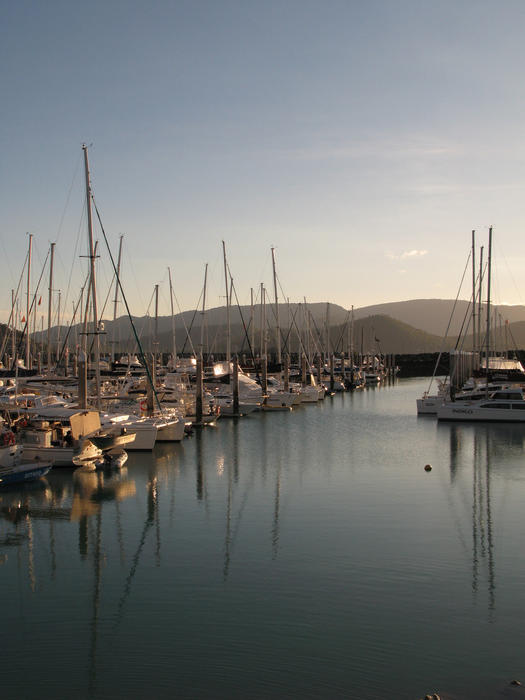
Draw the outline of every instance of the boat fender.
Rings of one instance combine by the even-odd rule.
[[[8,431],[3,433],[2,441],[4,446],[11,446],[15,444],[15,436],[13,432]]]

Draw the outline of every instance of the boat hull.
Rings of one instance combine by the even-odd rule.
[[[183,440],[185,433],[185,421],[181,419],[174,421],[170,421],[164,424],[159,424],[157,428],[157,442],[178,442]]]
[[[417,411],[418,415],[436,415],[439,409],[443,404],[443,398],[439,397],[429,397],[427,398],[417,399]]]
[[[72,447],[46,447],[23,445],[24,449],[24,455],[28,460],[32,461],[39,458],[52,463],[54,467],[70,467],[87,462],[95,460],[101,456],[101,452],[93,443],[89,443],[80,450]]]
[[[15,466],[8,470],[4,468],[0,473],[0,486],[33,481],[45,476],[50,470],[53,464],[49,463],[42,463],[34,462],[26,464],[22,463]]]
[[[493,408],[485,409],[474,406],[460,406],[445,404],[438,409],[437,414],[438,421],[465,421],[488,422],[525,423],[525,410],[522,408],[519,410],[511,408]]]

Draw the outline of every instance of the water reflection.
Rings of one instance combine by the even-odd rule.
[[[269,535],[272,558],[276,559],[279,543],[279,522],[281,506],[282,468],[285,458],[281,453],[289,449],[288,441],[279,441],[275,434],[275,416],[261,413],[258,417],[256,442],[247,441],[251,448],[245,453],[245,458],[241,459],[241,448],[242,434],[251,418],[232,418],[221,426],[222,434],[215,433],[212,438],[213,448],[208,453],[208,433],[195,431],[195,452],[196,496],[198,501],[206,498],[206,482],[215,478],[223,499],[222,580],[227,580],[230,572],[236,542],[241,531],[245,511],[255,488],[256,480],[266,482],[270,473],[275,474],[275,484],[273,488],[272,509],[269,513],[271,527]],[[207,471],[204,466],[208,457],[212,457]]]
[[[230,426],[232,437],[232,452],[231,459],[226,460],[227,488],[225,524],[224,552],[223,571],[223,580],[227,580],[229,572],[233,542],[232,527],[233,493],[234,485],[238,485],[239,477],[239,418],[233,418],[230,422]],[[219,462],[222,458],[224,464],[224,457],[220,457]]]
[[[196,456],[196,496],[198,501],[202,501],[204,493],[204,481],[203,458],[203,437],[201,428],[197,428],[195,432]]]
[[[276,560],[279,547],[279,526],[280,508],[281,486],[281,465],[279,462],[279,465],[276,476],[273,523],[271,540],[272,542],[272,559]]]
[[[450,478],[454,486],[461,476],[466,477],[470,472],[472,483],[470,493],[471,506],[472,550],[472,588],[474,599],[477,600],[482,582],[486,581],[487,605],[491,621],[496,605],[496,568],[493,506],[492,501],[492,490],[494,475],[504,468],[509,468],[509,455],[515,452],[521,456],[524,444],[525,430],[523,426],[498,424],[455,424],[441,427],[438,431],[442,436],[445,430],[449,430],[450,468]]]
[[[57,569],[55,526],[56,521],[78,522],[78,548],[81,559],[87,559],[89,551],[89,519],[95,516],[100,516],[102,503],[106,501],[119,502],[134,495],[136,491],[135,482],[127,478],[127,471],[123,470],[119,473],[108,473],[100,472],[86,473],[76,472],[72,477],[61,475],[54,479],[42,480],[34,484],[2,491],[0,498],[0,517],[13,526],[0,538],[0,548],[22,545],[27,542],[28,568],[31,590],[36,590],[36,579],[34,563],[34,537],[33,526],[35,521],[49,521],[49,544],[51,579],[55,577]],[[95,535],[95,550],[97,540]]]

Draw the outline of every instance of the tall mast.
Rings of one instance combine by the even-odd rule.
[[[331,303],[327,302],[326,307],[326,358],[329,358],[330,354],[330,335],[329,331],[330,319],[330,304]]]
[[[277,285],[276,269],[275,260],[275,248],[273,247],[271,248],[272,258],[273,274],[274,292],[275,304],[276,326],[277,354],[277,362],[280,366],[281,362],[281,339],[280,334],[279,311]]]
[[[55,243],[51,243],[50,254],[49,284],[48,297],[48,316],[47,339],[47,370],[49,374],[51,371],[51,354],[52,350],[51,345],[51,334],[52,312],[52,303],[53,281],[53,275],[54,255]]]
[[[310,370],[311,356],[311,349],[310,326],[310,320],[306,297],[303,297],[304,303],[305,316],[306,328],[306,353]]]
[[[487,388],[487,395],[488,393],[489,364],[490,346],[490,324],[491,280],[491,268],[492,246],[492,227],[489,228],[488,252],[487,267],[488,271],[487,284],[487,309],[486,313],[487,317],[486,328],[486,366]]]
[[[32,305],[34,309],[33,314],[33,337],[36,338],[37,318],[37,309],[38,305],[37,300],[37,295],[36,291],[34,292]],[[36,348],[36,343],[35,346],[35,357],[37,353]]]
[[[119,242],[119,248],[118,255],[116,276],[115,285],[115,294],[113,302],[114,307],[113,312],[113,326],[112,331],[113,343],[113,359],[116,359],[116,339],[117,331],[116,327],[117,309],[118,301],[119,283],[121,264],[122,245],[123,239],[123,235],[120,235]]]
[[[351,368],[353,368],[354,360],[354,304],[351,307],[351,324],[350,343],[349,356],[351,359]]]
[[[483,269],[483,261],[484,247],[481,245],[480,252],[479,274],[478,277],[478,318],[477,333],[478,331],[477,345],[479,356],[479,360],[481,360],[481,336],[482,314],[482,291]]]
[[[225,243],[226,242],[222,241],[223,250],[224,270],[225,281],[226,301],[227,330],[226,357],[226,361],[229,363],[231,359],[231,341],[230,312],[230,302],[229,283],[227,269],[226,254]]]
[[[57,337],[56,360],[58,364],[60,356],[60,325],[61,303],[61,290],[58,290],[58,299],[57,322]]]
[[[78,341],[78,325],[75,321],[76,317],[76,313],[77,311],[75,301],[72,301],[72,317],[74,325],[74,342],[75,352],[78,353],[79,346]],[[80,318],[82,313],[82,306],[80,301]]]
[[[18,323],[18,311],[17,313],[18,305],[18,299],[15,303],[15,293],[13,288],[11,293],[12,301],[12,348],[11,350],[12,354],[12,358],[11,363],[14,367],[15,360],[16,346],[16,330]]]
[[[26,308],[26,330],[27,328],[26,337],[26,367],[30,369],[30,337],[29,333],[30,329],[30,321],[29,317],[30,309],[30,294],[31,272],[32,241],[33,235],[29,234],[28,260],[27,283]]]
[[[97,402],[98,407],[100,404],[100,347],[98,327],[98,313],[96,289],[95,252],[94,247],[92,217],[91,200],[92,196],[90,180],[88,159],[87,146],[83,145],[85,169],[86,199],[88,226],[89,255],[90,261],[90,283],[92,299],[92,311],[94,339],[96,392]]]
[[[208,263],[206,263],[205,266],[204,284],[203,291],[203,298],[201,316],[201,326],[200,349],[200,357],[202,361],[203,356],[204,336],[205,316],[206,302],[207,280]]]
[[[173,293],[171,273],[171,269],[168,267],[169,278],[170,296],[170,303],[172,323],[172,351],[173,365],[173,369],[175,369],[176,355],[176,338],[175,323],[173,301]]]
[[[287,308],[287,334],[288,332],[287,339],[288,337],[287,344],[286,353],[288,356],[288,364],[291,360],[292,350],[292,329],[291,318],[290,299],[288,296],[286,300]],[[289,364],[288,369],[289,371]]]
[[[473,356],[473,367],[475,370],[476,362],[476,288],[476,275],[475,244],[475,230],[472,230],[472,334],[473,340],[472,344]]]
[[[260,356],[262,359],[264,352],[264,342],[263,338],[264,332],[264,309],[263,305],[264,291],[264,286],[262,282],[260,284],[260,305],[261,303],[260,310]]]
[[[261,286],[262,296],[262,304],[263,302],[262,310],[263,326],[262,324],[263,331],[262,335],[263,345],[263,357],[266,358],[267,354],[267,345],[266,322],[266,295],[265,291],[264,286]]]
[[[255,337],[255,330],[254,323],[255,325],[254,312],[254,291],[252,286],[251,290],[250,307],[250,317],[251,339],[251,352],[254,359],[255,355],[255,343],[254,345]]]
[[[155,316],[154,339],[154,362],[156,366],[159,345],[158,336],[158,302],[159,286],[157,283],[155,286]]]

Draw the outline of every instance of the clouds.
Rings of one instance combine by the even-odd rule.
[[[393,260],[411,260],[418,259],[427,255],[429,251],[425,250],[420,250],[412,249],[414,250],[405,251],[400,254],[396,254],[391,252],[387,252],[386,255],[387,258]]]

